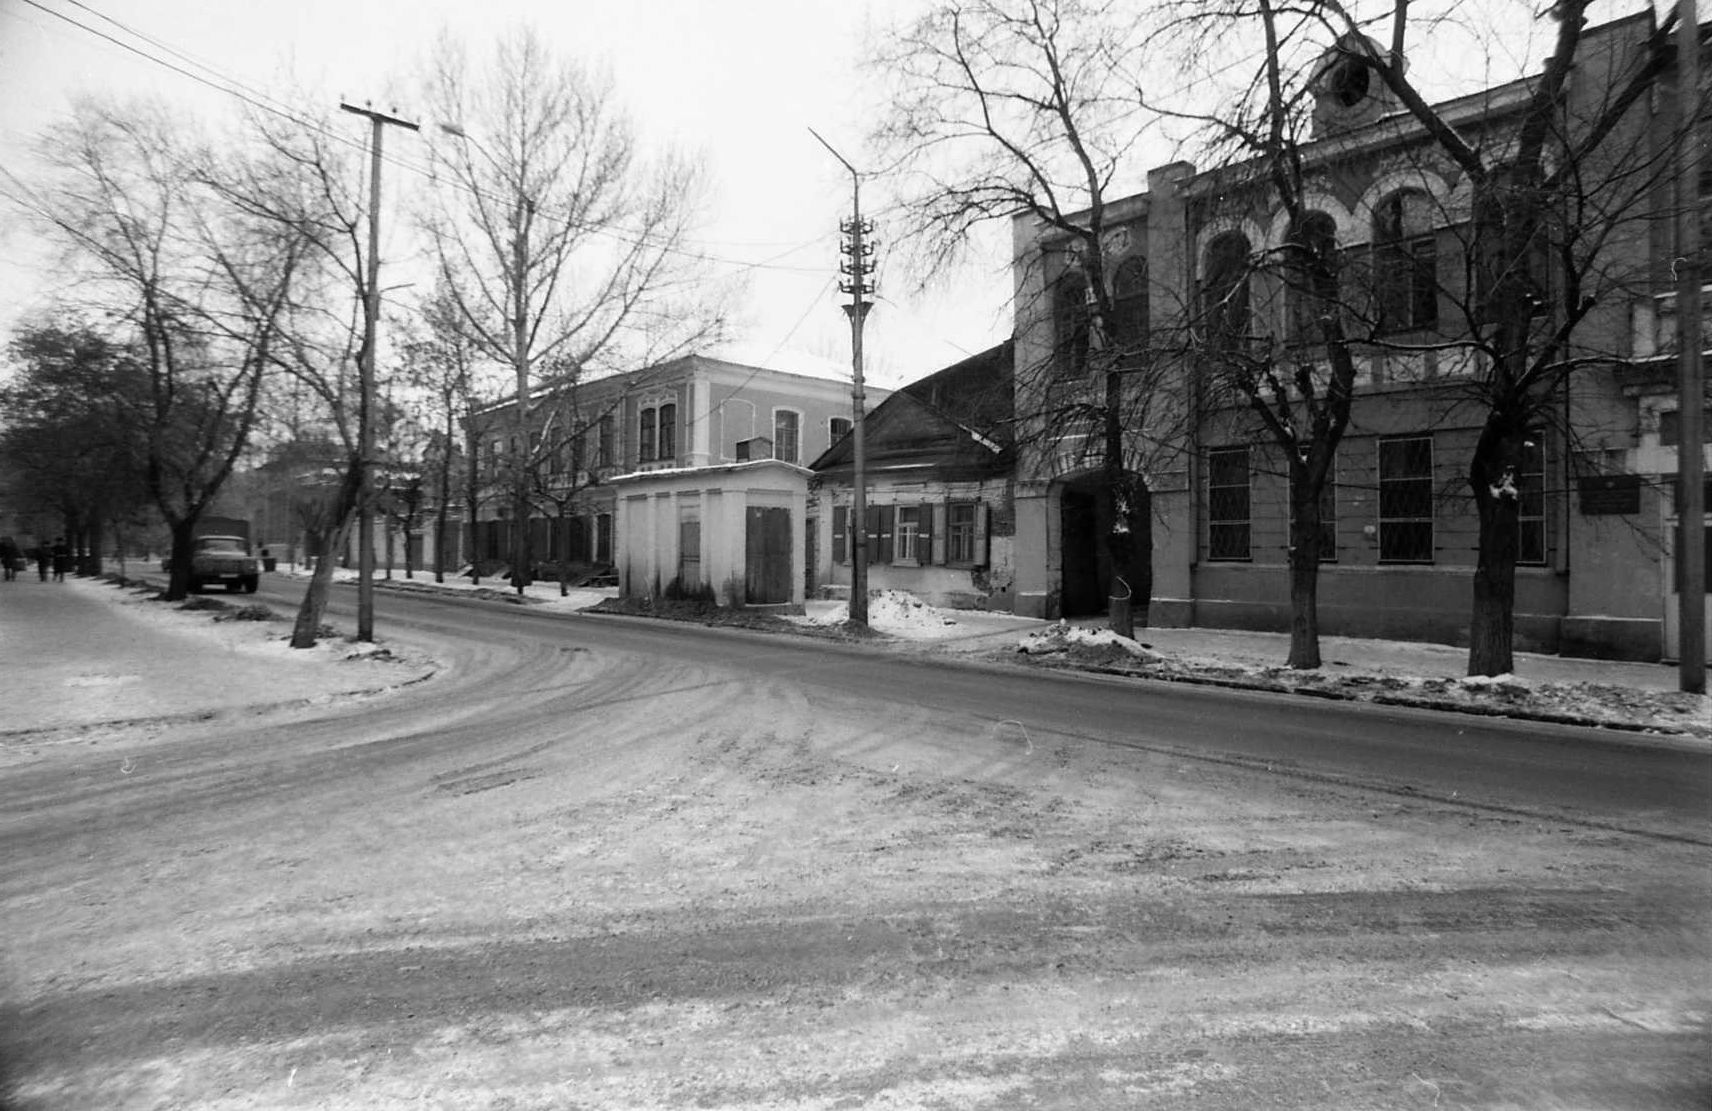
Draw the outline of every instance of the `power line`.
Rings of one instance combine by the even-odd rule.
[[[229,76],[157,38],[140,31],[78,0],[67,1],[150,45],[214,75],[213,80],[50,7],[38,0],[23,0],[26,4],[89,34],[209,88],[235,98],[259,110],[315,132],[362,153],[366,148],[357,140],[283,106],[272,96]],[[588,231],[635,246],[651,246],[663,252],[714,265],[732,268],[738,273],[760,270],[810,274],[824,273],[824,268],[774,265],[777,261],[821,242],[821,236],[790,245],[788,249],[758,261],[736,259],[693,247],[677,246],[668,241],[611,227],[594,227]],[[494,200],[505,199],[465,183],[447,180],[435,174],[431,168],[387,154],[385,161],[397,168],[466,193]]]

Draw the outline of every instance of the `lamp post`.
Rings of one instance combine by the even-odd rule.
[[[866,626],[868,619],[867,528],[865,474],[863,325],[873,303],[866,298],[874,289],[867,281],[871,245],[865,244],[864,237],[872,226],[862,221],[860,203],[860,173],[818,133],[809,127],[810,133],[851,173],[853,184],[853,218],[840,229],[851,237],[846,251],[851,259],[840,267],[849,280],[840,282],[840,290],[851,295],[851,303],[843,307],[851,323],[853,389],[852,406],[853,491],[850,523],[847,530],[851,543],[852,579],[848,612],[850,622]]]

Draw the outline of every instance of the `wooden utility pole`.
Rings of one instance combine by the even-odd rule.
[[[380,207],[383,128],[387,123],[418,131],[417,124],[364,107],[341,103],[341,110],[368,117],[372,124],[368,255],[365,304],[365,329],[360,375],[358,467],[360,471],[359,516],[358,641],[373,642],[374,518],[374,490],[373,473],[375,370],[380,299],[379,284],[379,213]]]
[[[1676,274],[1679,363],[1678,516],[1677,562],[1679,582],[1679,688],[1686,693],[1704,693],[1706,661],[1706,586],[1704,513],[1704,388],[1702,363],[1699,169],[1700,125],[1699,33],[1696,0],[1679,0],[1677,60],[1679,143]]]
[[[850,622],[866,626],[868,619],[868,567],[865,471],[865,411],[863,337],[864,321],[873,304],[867,299],[875,290],[867,279],[871,272],[872,245],[865,240],[873,225],[862,220],[860,202],[860,173],[811,127],[810,133],[850,171],[853,182],[853,213],[851,221],[841,221],[841,232],[849,238],[840,248],[849,259],[840,266],[847,279],[840,282],[840,291],[851,295],[851,303],[843,307],[850,320],[852,340],[853,404],[852,437],[853,459],[853,491],[850,523],[846,531],[851,545],[852,579],[848,613]]]

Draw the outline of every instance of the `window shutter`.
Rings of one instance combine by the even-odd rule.
[[[946,562],[949,521],[949,511],[947,502],[923,507],[924,520],[931,516],[932,526],[931,547],[927,551],[927,557],[923,561],[941,565]]]
[[[842,564],[848,561],[846,523],[850,510],[846,507],[839,506],[834,508],[832,515],[832,559],[835,564]]]
[[[871,564],[890,564],[893,560],[893,525],[894,515],[892,506],[868,506],[868,516],[869,560]]]
[[[983,567],[987,566],[989,561],[989,508],[985,502],[979,502],[976,508],[975,538],[973,555],[976,566]]]

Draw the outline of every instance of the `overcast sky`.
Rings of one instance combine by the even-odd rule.
[[[864,76],[857,65],[873,28],[914,9],[913,0],[630,0],[619,5],[518,0],[295,0],[0,0],[0,162],[27,172],[29,138],[65,111],[68,97],[83,90],[152,95],[199,117],[235,112],[240,102],[171,66],[218,84],[222,76],[265,91],[299,87],[328,107],[343,99],[389,107],[429,125],[404,90],[441,26],[480,45],[511,24],[530,21],[558,51],[608,64],[644,139],[704,149],[713,170],[715,199],[698,245],[730,271],[749,275],[749,300],[740,313],[741,354],[785,366],[792,352],[849,363],[849,330],[836,290],[840,217],[848,216],[850,176],[807,132],[811,125],[858,163],[865,126]],[[955,276],[948,287],[917,295],[903,274],[888,270],[882,244],[879,303],[865,333],[869,373],[882,385],[916,378],[998,342],[1011,330],[1003,257]],[[15,219],[0,220],[0,328],[6,329],[52,279]],[[387,153],[421,163],[420,140],[395,129],[387,136]],[[864,207],[886,203],[882,185],[864,187]],[[352,136],[362,141],[367,124],[351,115]]]
[[[926,0],[634,0],[602,4],[528,0],[0,0],[0,165],[27,174],[29,139],[65,111],[69,96],[86,91],[155,95],[189,116],[234,118],[239,100],[212,87],[225,79],[277,94],[289,88],[346,123],[355,142],[365,141],[366,121],[334,112],[339,101],[370,102],[432,127],[407,90],[442,27],[479,49],[516,23],[532,23],[552,48],[608,67],[644,141],[684,145],[705,152],[715,191],[697,248],[720,261],[718,273],[747,275],[748,289],[732,355],[785,368],[795,354],[849,366],[849,327],[836,290],[840,220],[850,212],[849,174],[807,131],[812,126],[861,166],[863,141],[873,114],[876,77],[859,66],[877,31],[920,10]],[[922,376],[998,342],[1012,329],[1006,232],[995,227],[972,264],[921,293],[881,238],[878,303],[865,332],[868,374],[879,384],[893,385]],[[1411,50],[1411,70],[1431,97],[1454,95],[1514,77],[1536,60],[1552,32],[1526,0],[1417,0],[1411,11],[1448,6],[1454,17]],[[0,213],[0,333],[52,285],[52,272],[17,221]],[[386,151],[401,164],[425,163],[421,138],[390,128]],[[382,250],[396,284],[414,246],[399,234]],[[864,184],[864,211],[882,213],[890,199],[884,178]],[[1611,0],[1591,13],[1597,23],[1635,11],[1637,0]],[[1137,153],[1139,167],[1164,163],[1179,153],[1163,146]],[[1206,79],[1161,75],[1162,86],[1192,93]],[[1420,35],[1435,21],[1419,16]]]

